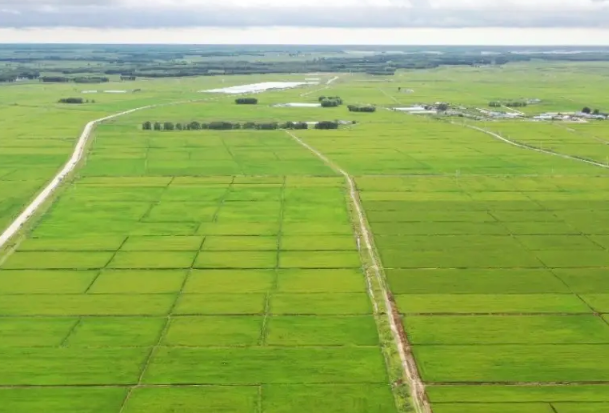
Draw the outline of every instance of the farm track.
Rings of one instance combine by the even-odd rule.
[[[371,232],[368,227],[359,196],[354,180],[348,173],[320,152],[289,131],[285,132],[299,144],[315,155],[335,171],[339,173],[346,179],[349,189],[349,194],[356,213],[359,225],[359,230],[361,234],[372,265],[369,269],[373,271],[377,283],[381,287],[386,313],[395,343],[397,345],[403,371],[407,379],[411,396],[417,411],[421,413],[432,413],[432,409],[426,394],[425,387],[418,369],[411,346],[401,323],[401,318],[392,295],[388,289],[381,271],[380,261],[373,247]],[[376,316],[382,316],[370,281],[368,281],[369,293],[373,301]]]
[[[85,154],[86,147],[96,126],[101,123],[136,112],[153,108],[208,100],[210,99],[200,99],[196,100],[183,101],[161,104],[148,105],[131,109],[91,121],[87,123],[77,142],[70,158],[60,171],[55,175],[51,181],[36,197],[26,208],[8,227],[0,236],[0,250],[4,247],[12,237],[18,233],[21,229],[35,214],[38,210],[54,193],[59,187],[65,178],[69,176],[77,167]]]
[[[537,147],[527,144],[517,142],[504,137],[499,134],[477,126],[464,124],[451,121],[451,124],[464,127],[482,132],[503,142],[522,149],[525,149],[545,154],[559,157],[565,159],[573,160],[585,163],[606,169],[609,169],[609,165],[605,164],[589,159],[555,152]]]

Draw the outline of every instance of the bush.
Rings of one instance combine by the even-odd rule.
[[[163,129],[167,131],[171,131],[175,129],[175,125],[171,122],[165,122],[163,126]]]
[[[152,128],[152,126],[151,122],[147,121],[142,124],[142,129],[145,130],[151,130]]]
[[[258,103],[258,99],[254,98],[239,98],[235,100],[236,105],[237,104],[247,104],[254,105]]]
[[[162,126],[159,122],[155,122],[153,128],[155,131],[159,131],[162,130]]]

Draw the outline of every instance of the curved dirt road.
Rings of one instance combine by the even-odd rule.
[[[76,167],[82,158],[85,152],[86,145],[95,126],[100,123],[141,110],[151,108],[159,105],[150,105],[128,110],[89,122],[85,127],[76,145],[71,157],[61,170],[43,190],[36,197],[27,207],[8,227],[0,236],[0,248],[4,247],[8,242],[36,212],[41,205],[51,196],[61,183]]]

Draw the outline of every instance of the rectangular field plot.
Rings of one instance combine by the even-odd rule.
[[[283,251],[279,256],[279,267],[284,268],[356,268],[361,266],[359,255],[354,251],[319,251],[303,252]]]
[[[202,236],[178,236],[174,237],[162,236],[130,236],[121,248],[121,251],[198,251],[204,239]]]
[[[370,314],[372,310],[370,302],[367,295],[363,293],[340,293],[331,294],[323,293],[307,294],[303,293],[297,294],[276,294],[272,296],[270,304],[271,313],[277,315],[353,315]]]
[[[108,268],[115,269],[139,269],[137,268],[153,269],[190,268],[196,256],[196,252],[118,252],[109,263]]]
[[[97,348],[84,351],[79,348],[31,348],[24,347],[20,348],[3,349],[0,354],[0,358],[3,368],[3,373],[0,379],[0,385],[8,386],[13,385],[78,385],[133,384],[137,382],[138,374],[149,350],[144,348]]]
[[[105,294],[148,294],[171,293],[178,293],[187,275],[187,270],[148,271],[136,270],[103,270],[88,289],[88,293]]]
[[[107,317],[86,317],[81,319],[69,336],[64,340],[64,345],[71,347],[82,347],[86,348],[97,347],[149,347],[155,345],[163,329],[165,322],[164,318],[141,317],[137,318],[133,317],[121,317],[117,318]]]
[[[442,345],[508,344],[609,344],[609,327],[600,317],[591,315],[581,316],[512,316],[508,317],[492,316],[474,316],[470,317],[446,316],[430,316],[424,317],[410,316],[404,317],[404,324],[411,342],[417,345],[444,344]]]
[[[600,292],[605,292],[609,291],[609,277],[606,269],[585,269],[575,268],[573,269],[553,269],[552,272],[570,288],[574,293],[587,293],[594,294]]]
[[[366,287],[365,275],[360,270],[352,269],[329,269],[321,270],[293,269],[291,270],[281,270],[277,271],[277,291],[285,293],[353,293],[365,291]]]
[[[207,236],[203,247],[203,251],[277,251],[278,247],[278,241],[277,237],[269,236]]]
[[[0,267],[3,269],[96,269],[105,267],[113,256],[112,252],[16,252],[8,258],[8,260]]]
[[[356,244],[353,236],[284,236],[281,240],[281,249],[287,251],[331,251],[356,250]]]
[[[5,295],[0,301],[0,316],[93,316],[114,315],[118,316],[131,315],[167,315],[176,297],[170,294],[144,295],[112,294],[82,294],[70,295],[64,294],[62,295]]]
[[[257,347],[244,349],[236,348],[200,348],[196,349],[178,348],[161,348],[153,360],[144,379],[145,384],[165,384],[191,382],[215,384],[238,384],[251,385],[261,383],[277,384],[332,383],[386,383],[387,378],[383,359],[378,347],[322,348],[295,348]],[[206,369],[191,369],[193,364],[206,366]]]
[[[49,388],[39,387],[35,388],[0,388],[0,399],[2,403],[0,407],[0,413],[27,413],[45,410],[51,408],[54,413],[71,413],[76,412],[85,413],[118,412],[127,392],[127,388],[107,387],[53,387]]]
[[[0,342],[0,348],[9,347],[58,347],[70,333],[78,322],[78,318],[54,318],[44,319],[22,318],[0,318],[0,335],[2,339]]]
[[[253,386],[241,387],[234,386],[226,387],[199,386],[194,387],[152,388],[139,388],[134,391],[124,408],[124,413],[162,413],[177,411],[185,413],[208,412],[239,413],[252,413],[256,411],[259,395],[259,389]]]
[[[275,268],[277,265],[277,251],[203,251],[198,256],[194,263],[194,267],[200,269],[238,269]]]
[[[536,345],[458,346],[416,346],[414,352],[424,379],[429,382],[522,382],[588,382],[607,381],[609,377],[608,361],[604,355],[609,351],[609,345]],[[460,360],[456,364],[453,360]]]
[[[263,318],[260,316],[243,316],[221,317],[205,316],[203,317],[177,317],[172,320],[165,336],[163,344],[170,346],[208,347],[245,347],[258,345],[261,338],[263,326]]]
[[[117,251],[125,240],[125,236],[105,236],[103,237],[57,238],[29,238],[19,245],[19,251],[89,251],[93,252],[98,251]]]
[[[182,315],[252,315],[263,314],[265,310],[266,295],[261,293],[250,293],[248,294],[185,294],[180,297],[175,309],[175,314]]]
[[[365,317],[360,316],[346,317],[326,317],[293,316],[279,317],[275,316],[270,318],[267,332],[266,343],[270,345],[287,346],[342,346],[349,345],[372,346],[378,345],[379,341],[375,323],[373,318],[369,316]]]
[[[96,277],[99,271],[95,270],[91,271],[77,271],[63,270],[59,271],[45,270],[0,270],[0,294],[69,294],[84,293],[88,288]]]
[[[396,409],[391,390],[388,385],[364,384],[332,384],[330,385],[266,385],[262,387],[263,412],[268,413],[290,413],[301,412],[338,413],[346,411],[353,413],[395,413]]]
[[[554,413],[555,411],[549,403],[496,403],[492,404],[480,403],[474,403],[470,404],[466,403],[460,404],[435,404],[434,413],[486,413],[490,412],[497,413]]]
[[[399,269],[385,271],[391,290],[396,294],[512,294],[569,293],[571,285],[567,286],[551,272],[546,269]]]
[[[609,403],[608,385],[544,386],[512,386],[488,385],[481,389],[480,387],[459,385],[437,386],[428,386],[428,394],[432,402],[441,403],[478,403],[498,403],[508,401],[516,403],[542,403],[577,403],[581,405],[600,403]]]
[[[258,270],[238,269],[236,270],[193,270],[190,274],[183,290],[184,293],[203,294],[226,293],[262,293],[269,292],[273,287],[277,275],[275,270]]]
[[[496,314],[509,313],[513,314],[530,313],[571,313],[582,314],[591,313],[589,306],[576,296],[568,294],[419,294],[401,294],[396,296],[397,305],[402,313],[412,313],[475,314]]]

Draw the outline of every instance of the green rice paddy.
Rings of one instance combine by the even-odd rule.
[[[382,106],[441,100],[481,107],[494,98],[539,97],[545,110],[583,106],[582,72],[590,83],[603,78],[592,65],[557,65],[542,71],[533,64],[491,68],[451,68],[405,73],[379,82],[346,74],[326,90],[302,96],[314,89],[265,92],[258,106],[237,107],[228,96],[137,112],[98,127],[83,164],[0,259],[0,412],[111,413],[305,413],[401,413],[412,411],[387,350],[384,316],[374,314],[376,296],[367,292],[366,263],[345,179],[283,131],[141,131],[142,120],[304,121],[346,119],[359,123],[333,131],[296,131],[298,136],[354,177],[374,243],[434,413],[603,413],[609,411],[609,169],[515,147],[454,123],[386,111]],[[68,157],[83,125],[96,117],[151,103],[210,98],[195,91],[220,83],[213,79],[142,81],[142,95],[99,96],[97,104],[72,110],[53,104],[68,85],[1,85],[4,135],[0,141],[0,227],[4,229]],[[608,124],[569,125],[516,122],[478,124],[524,143],[604,163]],[[272,108],[272,103],[311,102],[329,92],[351,103],[374,103],[382,107],[374,114],[349,113],[345,108]],[[226,78],[231,85],[298,76]],[[608,106],[606,86],[599,83],[590,99]],[[399,94],[396,87],[412,87],[414,94]]]

